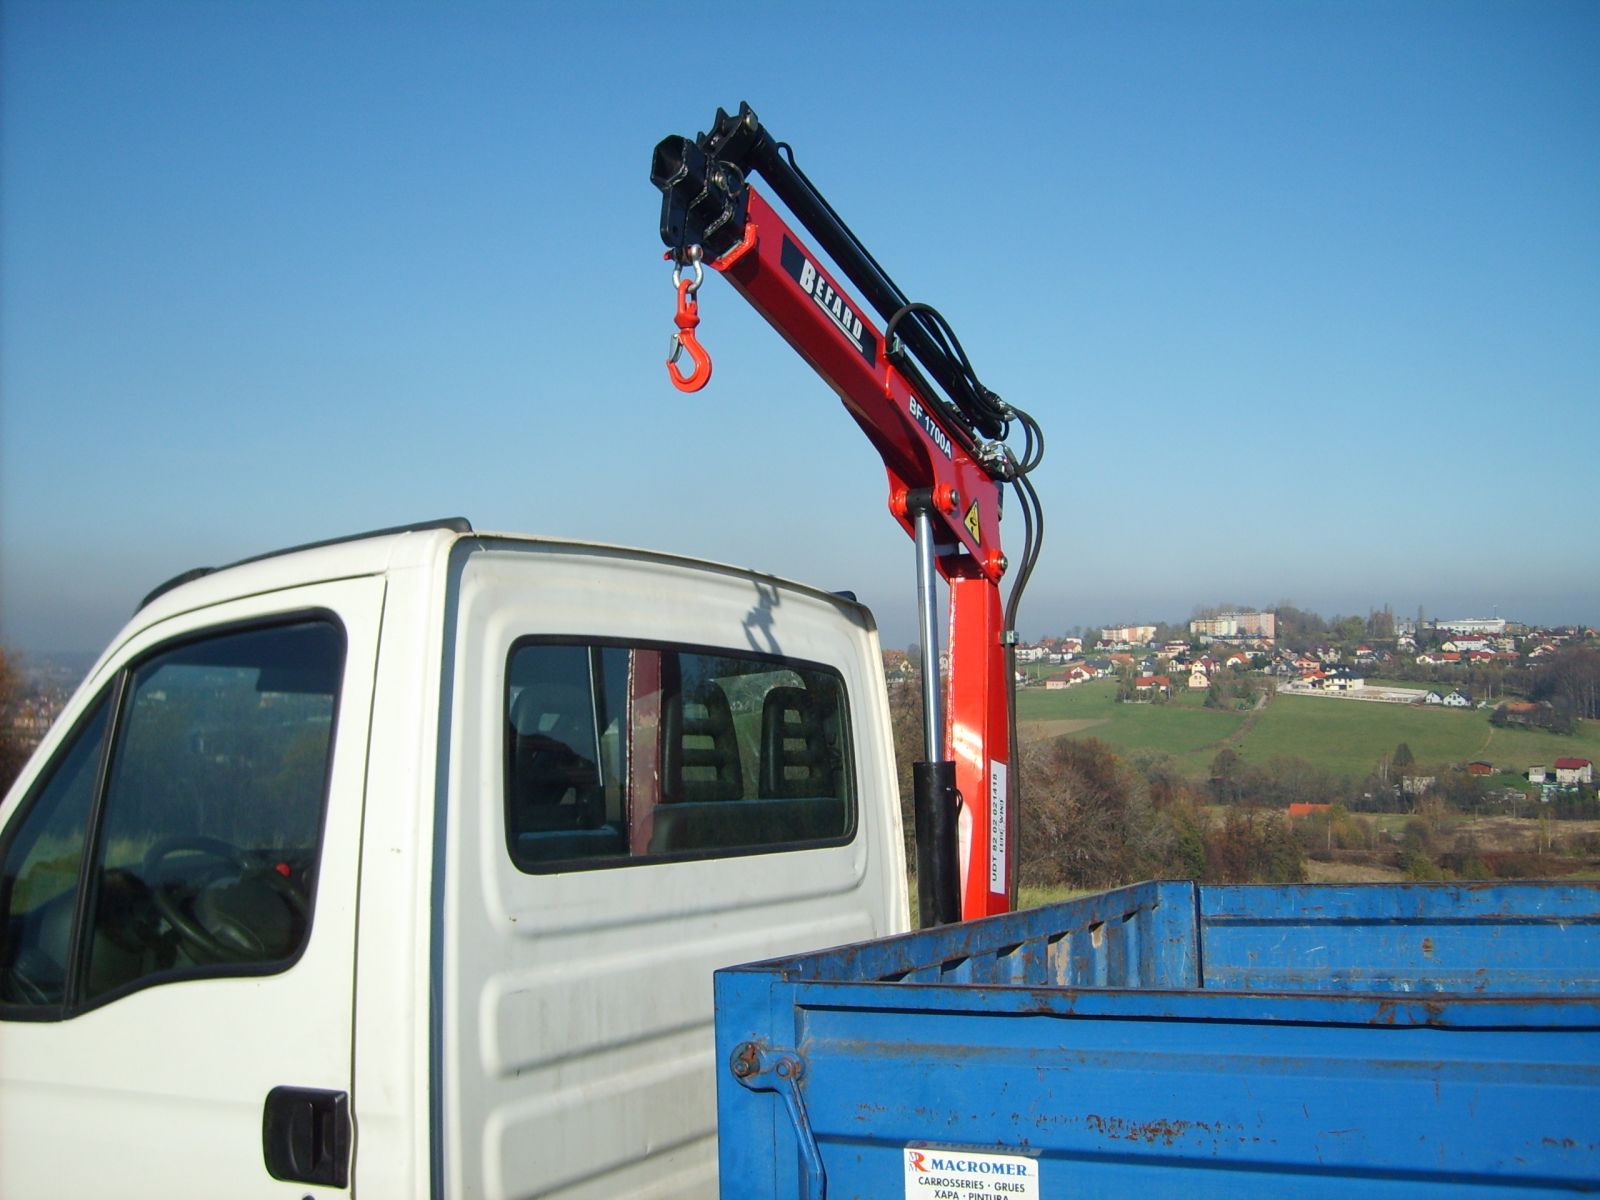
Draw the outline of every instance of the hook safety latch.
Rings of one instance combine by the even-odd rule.
[[[711,377],[712,367],[710,356],[699,343],[694,331],[700,322],[696,293],[700,282],[698,262],[695,279],[677,278],[677,308],[675,318],[678,331],[673,337],[667,363],[672,384],[682,392],[694,392],[704,387]],[[689,374],[683,374],[676,364],[683,352],[688,352],[693,368]]]

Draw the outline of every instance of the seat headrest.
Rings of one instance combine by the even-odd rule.
[[[587,689],[570,684],[543,682],[523,688],[512,704],[509,723],[519,736],[545,735],[558,737],[561,729],[569,727],[590,709],[590,699]]]

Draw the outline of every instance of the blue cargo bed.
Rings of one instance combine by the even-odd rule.
[[[1219,886],[1150,882],[1045,908],[718,972],[719,1133],[723,1197],[911,1198],[1188,1196],[1502,1196],[1600,1192],[1600,884]]]

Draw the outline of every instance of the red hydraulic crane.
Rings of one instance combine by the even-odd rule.
[[[926,758],[914,765],[919,908],[924,925],[1009,911],[1015,899],[1017,762],[1014,710],[1014,630],[1016,607],[1038,554],[1044,519],[1028,475],[1042,457],[1043,439],[1036,422],[982,385],[951,329],[934,308],[909,302],[795,163],[791,148],[773,140],[746,103],[735,116],[720,109],[710,133],[665,138],[655,149],[650,177],[663,194],[661,233],[674,267],[679,324],[668,369],[680,390],[695,391],[710,377],[711,364],[695,333],[703,265],[721,273],[830,385],[880,453],[887,469],[890,511],[916,542]],[[882,329],[772,205],[747,182],[756,173],[883,320]],[[1024,523],[1024,549],[1015,565],[1000,550],[1001,496],[1007,483],[1015,488]],[[948,668],[941,688],[936,577],[948,582]],[[1006,445],[1014,424],[1024,435],[1020,453]],[[1010,572],[1015,580],[1003,604],[1000,582]],[[677,362],[686,352],[693,370],[681,371]]]

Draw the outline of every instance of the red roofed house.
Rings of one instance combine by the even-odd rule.
[[[1090,681],[1097,678],[1097,673],[1091,668],[1083,664],[1076,664],[1065,671],[1054,674],[1045,678],[1044,683],[1046,690],[1060,690],[1076,684]]]
[[[1142,692],[1153,692],[1158,690],[1165,695],[1171,695],[1171,684],[1169,676],[1165,675],[1138,676],[1135,681],[1136,690]]]
[[[1593,781],[1593,769],[1590,760],[1572,757],[1557,758],[1555,765],[1556,784],[1589,783]]]
[[[1331,811],[1331,804],[1323,803],[1296,802],[1290,804],[1288,808],[1288,817],[1293,818],[1310,816],[1319,813],[1325,813]]]

